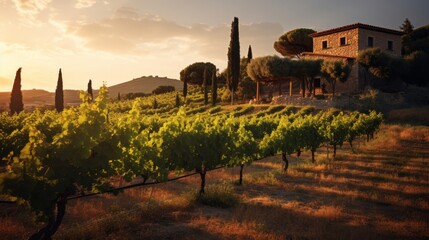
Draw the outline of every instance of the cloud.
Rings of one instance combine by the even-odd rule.
[[[230,26],[226,25],[210,26],[202,24],[190,26],[183,26],[155,15],[148,14],[144,15],[139,14],[132,8],[121,7],[113,16],[97,22],[86,22],[74,23],[69,25],[69,33],[73,34],[83,40],[87,48],[114,53],[122,53],[139,55],[142,54],[155,54],[161,51],[168,52],[181,51],[185,54],[196,54],[206,58],[222,60],[226,58],[230,35]],[[246,55],[248,45],[251,44],[255,53],[266,54],[274,54],[273,43],[283,32],[283,28],[280,24],[274,23],[255,23],[240,25],[240,39],[242,51],[242,56]]]
[[[14,3],[17,10],[20,15],[28,15],[30,16],[35,15],[44,10],[51,1],[52,0],[13,0]]]
[[[75,3],[75,8],[79,9],[84,8],[88,8],[93,6],[96,2],[96,0],[78,0],[76,4]]]

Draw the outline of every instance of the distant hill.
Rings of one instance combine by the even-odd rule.
[[[164,77],[143,76],[143,77],[138,78],[122,83],[108,87],[109,91],[109,95],[113,98],[115,98],[119,92],[120,94],[135,93],[141,92],[146,93],[150,93],[159,86],[174,86],[176,90],[183,90],[183,84],[181,81]],[[33,89],[31,90],[22,90],[23,95],[24,107],[27,108],[54,105],[55,93],[46,91],[46,90]],[[65,105],[77,105],[80,101],[79,94],[80,90],[64,90],[64,95]],[[0,92],[0,109],[9,109],[10,97],[10,92]],[[94,91],[94,95],[97,96],[97,91]]]
[[[127,82],[122,83],[112,86],[108,87],[110,96],[113,97],[117,96],[118,93],[122,94],[143,92],[144,93],[152,93],[153,90],[159,86],[174,86],[176,91],[183,89],[183,84],[181,81],[164,77],[142,76],[144,77],[137,78]]]

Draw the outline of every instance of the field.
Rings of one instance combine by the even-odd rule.
[[[216,170],[207,173],[207,186],[205,199],[196,199],[200,179],[198,175],[173,182],[127,190],[117,196],[106,194],[83,199],[70,200],[64,221],[54,238],[59,239],[429,239],[429,233],[429,128],[399,125],[383,125],[373,140],[367,143],[362,138],[356,142],[353,149],[346,145],[339,149],[336,158],[332,160],[332,149],[328,160],[326,147],[320,148],[316,155],[316,164],[311,163],[309,153],[304,153],[299,157],[292,155],[290,159],[291,165],[286,173],[282,172],[282,162],[279,156],[269,157],[244,167],[243,186],[237,185],[239,167]],[[40,226],[34,225],[30,213],[20,207],[4,205],[0,208],[0,235],[5,239],[25,239]]]

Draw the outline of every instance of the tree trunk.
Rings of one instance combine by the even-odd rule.
[[[353,148],[353,144],[351,139],[349,142],[350,147]]]
[[[234,91],[231,87],[231,105],[235,104],[234,103]]]
[[[312,82],[313,89],[312,87],[313,93],[312,94],[314,98],[316,96],[315,85],[315,80],[313,77]]]
[[[293,86],[292,78],[289,83],[289,96],[292,96],[292,92]]]
[[[148,179],[148,176],[144,174],[141,174],[141,175],[143,179],[143,184],[145,184]]]
[[[311,150],[312,159],[312,163],[315,163],[315,150]]]
[[[256,82],[257,86],[256,84],[256,100],[258,104],[259,102],[259,82]]]
[[[288,168],[289,164],[288,160],[286,156],[286,153],[282,152],[282,159],[285,163],[283,171],[286,172]]]
[[[295,151],[297,151],[297,157],[300,157],[301,153],[301,149],[299,148]]]
[[[244,164],[241,164],[240,167],[240,174],[239,181],[239,185],[242,185],[243,173]]]
[[[205,186],[205,181],[206,171],[205,166],[200,167],[202,168],[197,168],[196,172],[197,171],[200,175],[201,181],[200,191],[200,195],[203,194],[204,194],[205,190],[204,192]]]
[[[370,134],[367,134],[367,142],[369,142],[370,138]]]
[[[301,80],[301,85],[302,97],[305,98],[305,80],[303,77]]]
[[[67,199],[68,195],[61,197],[58,198],[56,203],[57,213],[56,218],[53,213],[49,218],[48,222],[45,227],[44,227],[30,237],[29,240],[50,240],[53,235],[55,234],[62,222],[66,209]]]

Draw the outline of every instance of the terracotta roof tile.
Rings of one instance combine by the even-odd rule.
[[[398,35],[403,35],[404,33],[400,31],[384,28],[360,23],[356,23],[354,24],[348,25],[323,31],[318,32],[308,35],[311,37],[317,37],[326,35],[330,34],[349,30],[357,28],[360,28],[370,30],[387,33]]]

